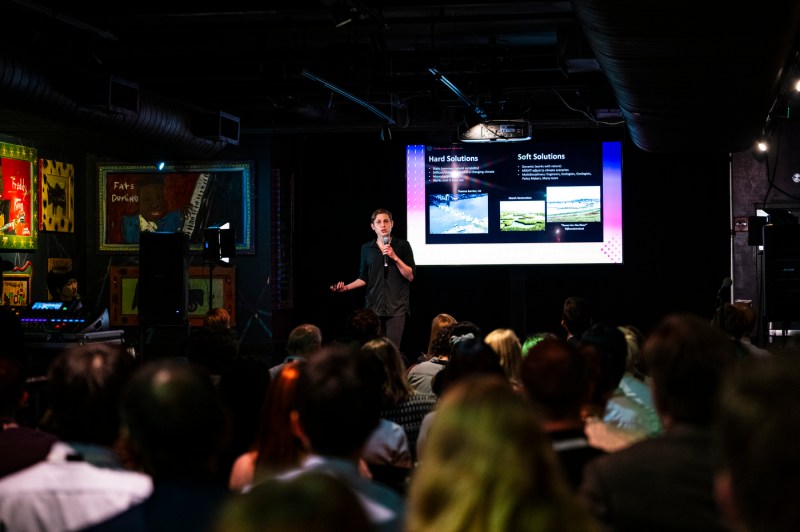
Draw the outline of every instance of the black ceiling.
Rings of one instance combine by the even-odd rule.
[[[698,14],[696,3],[681,1],[638,2],[613,0],[458,2],[378,0],[296,0],[279,4],[230,0],[210,9],[196,2],[144,1],[87,6],[77,2],[11,0],[5,3],[0,46],[0,133],[35,140],[47,135],[110,142],[175,145],[178,153],[197,157],[217,155],[232,135],[217,135],[217,119],[228,125],[238,120],[242,132],[377,131],[389,121],[395,130],[453,132],[474,118],[469,102],[494,118],[527,118],[535,128],[624,127],[636,145],[648,152],[692,151],[698,149],[689,135],[701,133],[712,150],[740,151],[748,147],[764,125],[766,117],[784,106],[786,70],[794,68],[800,2],[781,0],[749,8],[729,7]],[[435,69],[454,83],[468,102],[443,85],[429,69]],[[126,88],[138,97],[137,112],[126,111]],[[331,89],[330,84],[361,100],[361,104]],[[341,16],[352,20],[337,28]],[[329,85],[302,75],[306,71]]]

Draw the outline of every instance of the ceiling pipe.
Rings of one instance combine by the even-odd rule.
[[[192,112],[180,108],[179,103],[139,90],[138,109],[131,112],[118,112],[101,105],[90,105],[77,101],[63,90],[55,86],[48,77],[37,72],[29,64],[17,59],[11,60],[0,57],[0,99],[6,104],[23,106],[31,113],[73,124],[77,122],[103,130],[108,130],[124,138],[137,137],[143,141],[171,150],[181,157],[210,158],[217,155],[229,142],[197,136],[191,129]]]

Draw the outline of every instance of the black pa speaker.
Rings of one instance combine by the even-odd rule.
[[[141,326],[162,325],[182,325],[188,322],[188,282],[189,236],[181,232],[142,232],[140,236],[139,253],[139,273],[137,302],[139,321]]]
[[[763,229],[764,261],[764,292],[765,314],[767,321],[782,323],[796,322],[800,321],[800,224],[766,224]]]

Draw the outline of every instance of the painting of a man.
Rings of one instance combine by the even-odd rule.
[[[138,203],[138,213],[123,216],[122,225],[122,235],[124,243],[139,243],[140,233],[144,231],[149,232],[171,232],[180,231],[182,227],[182,215],[179,209],[167,211],[168,203],[165,195],[163,178],[159,175],[147,175],[140,179],[137,185]]]

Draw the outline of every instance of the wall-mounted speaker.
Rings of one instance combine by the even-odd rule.
[[[763,229],[764,261],[764,292],[765,314],[767,321],[777,323],[800,322],[800,224],[766,224]]]

